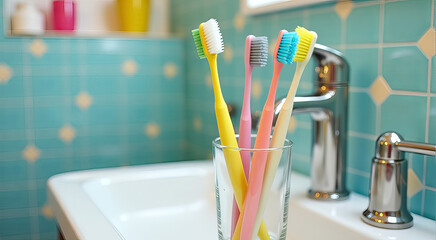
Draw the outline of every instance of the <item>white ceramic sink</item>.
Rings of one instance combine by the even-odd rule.
[[[65,173],[50,178],[48,182],[49,190],[49,201],[59,225],[66,239],[86,239],[169,240],[210,240],[217,239],[213,165],[210,161],[198,161],[160,164]],[[389,230],[372,227],[360,221],[360,214],[367,207],[368,198],[352,193],[350,199],[342,202],[321,202],[306,198],[306,192],[309,186],[309,178],[293,172],[291,179],[291,194],[288,230],[288,239],[390,239],[435,239],[436,229],[436,222],[413,214],[415,226],[405,230]]]

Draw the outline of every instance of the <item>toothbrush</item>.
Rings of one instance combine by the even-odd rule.
[[[246,74],[245,79],[245,84],[244,95],[239,128],[239,137],[238,142],[239,148],[251,148],[251,116],[250,103],[251,81],[252,72],[254,67],[263,67],[267,65],[268,51],[268,41],[267,37],[256,37],[252,35],[246,37],[245,50],[245,70]],[[242,151],[240,152],[245,174],[248,181],[250,166],[250,152],[246,151]],[[231,231],[233,235],[239,215],[239,210],[236,205],[237,205],[235,199],[233,203],[232,226]]]
[[[282,30],[279,34],[273,57],[274,61],[274,70],[273,77],[267,99],[263,109],[259,124],[259,127],[254,147],[256,149],[267,149],[269,146],[274,110],[274,105],[276,89],[281,70],[286,62],[286,64],[291,63],[290,54],[290,48],[293,36],[292,33],[288,33],[286,30]],[[267,152],[262,150],[257,150],[253,155],[249,181],[247,195],[243,210],[243,218],[241,228],[241,240],[250,240],[252,235],[255,220],[261,191],[265,165],[267,158]]]
[[[297,61],[297,65],[293,80],[285,101],[282,107],[277,120],[271,141],[270,148],[279,148],[283,147],[293,108],[294,98],[303,72],[312,55],[317,38],[317,34],[313,31],[309,31],[301,27],[297,27],[295,31],[298,34],[299,40],[297,47],[297,51],[293,61]],[[257,229],[260,225],[263,214],[265,210],[270,192],[271,186],[273,182],[276,170],[280,161],[282,153],[281,151],[273,151],[268,154],[268,158],[266,166],[264,179],[258,211],[253,229]]]
[[[218,23],[215,19],[211,19],[206,22],[200,24],[199,29],[192,30],[192,33],[199,58],[207,58],[210,66],[215,100],[215,109],[219,133],[222,145],[230,147],[224,149],[224,153],[227,169],[234,192],[237,204],[241,210],[247,193],[248,185],[244,172],[242,161],[239,152],[231,149],[232,148],[238,148],[233,126],[228,110],[221,91],[218,74],[217,65],[217,54],[223,52],[223,42]],[[268,233],[263,223],[258,231],[263,233],[262,236],[266,234],[268,238],[261,237],[262,240],[269,239]]]

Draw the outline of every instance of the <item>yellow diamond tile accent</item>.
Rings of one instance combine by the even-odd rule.
[[[199,131],[201,131],[202,127],[202,119],[199,117],[195,117],[193,121],[193,124],[194,130],[198,132]]]
[[[383,103],[390,94],[392,90],[386,81],[383,77],[384,76],[378,76],[377,78],[370,87],[370,94],[375,103],[379,105]]]
[[[232,61],[233,57],[233,49],[231,45],[227,44],[226,46],[225,44],[225,51],[223,53],[223,57],[225,61],[229,63],[230,62]]]
[[[409,168],[408,171],[408,177],[407,196],[410,197],[417,193],[419,191],[423,188],[423,185],[420,180],[416,174],[413,170]]]
[[[128,76],[132,76],[136,74],[137,72],[138,67],[136,61],[132,60],[126,60],[122,65],[122,70],[124,74]]]
[[[259,99],[260,95],[261,97],[262,91],[262,85],[260,81],[261,80],[254,80],[252,84],[251,91],[252,95],[254,99]]]
[[[352,10],[353,8],[353,2],[349,0],[344,0],[346,1],[339,1],[335,6],[335,10],[338,15],[341,19],[346,19]]]
[[[45,218],[50,219],[54,218],[53,212],[51,207],[47,204],[46,204],[42,207],[41,212],[42,214]]]
[[[294,116],[292,116],[289,122],[288,128],[288,132],[294,132],[297,127],[298,123],[298,122]]]
[[[8,65],[4,64],[0,64],[0,84],[6,84],[12,76],[13,75],[13,71],[12,70]]]
[[[76,102],[77,106],[83,110],[87,110],[90,106],[92,103],[92,97],[86,92],[81,92],[76,98]]]
[[[75,130],[71,125],[67,124],[66,123],[59,131],[59,137],[63,142],[68,143],[72,142],[72,141],[75,137]]]
[[[431,27],[420,39],[417,44],[421,51],[430,59],[435,55],[436,50],[435,33],[435,29]]]
[[[22,155],[24,159],[30,163],[32,163],[36,161],[40,158],[40,150],[33,145],[32,144],[28,144],[25,149],[22,151]]]
[[[237,30],[242,31],[245,26],[245,16],[241,13],[237,13],[234,18],[234,25]]]
[[[145,126],[145,133],[148,137],[152,138],[156,138],[160,134],[161,130],[159,125],[155,123],[150,123]]]
[[[207,74],[205,77],[205,81],[206,85],[208,88],[212,88],[213,84],[212,82],[212,78],[210,74]]]
[[[43,40],[39,39],[35,39],[30,45],[29,49],[30,51],[34,56],[39,58],[43,56],[47,51],[47,47]]]
[[[178,70],[177,66],[173,63],[167,63],[164,65],[164,69],[163,69],[165,77],[169,79],[173,78],[177,75],[178,71]]]

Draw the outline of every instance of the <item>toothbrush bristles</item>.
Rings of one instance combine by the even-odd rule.
[[[197,51],[199,58],[201,59],[205,58],[205,55],[201,40],[200,36],[199,29],[194,29],[193,31],[192,29],[192,34]]]
[[[283,34],[280,43],[279,48],[277,54],[277,60],[281,62],[286,64],[290,64],[292,61],[292,59],[289,59],[289,53],[291,46],[291,42],[292,44],[293,37],[292,33],[288,32]]]
[[[251,40],[250,53],[250,65],[257,67],[262,67],[266,66],[268,57],[268,41],[267,37],[263,36],[259,37],[255,37]]]
[[[311,46],[313,38],[313,34],[305,28],[298,26],[295,30],[299,36],[300,38],[298,45],[298,50],[295,56],[295,61],[304,61],[308,56],[309,50]]]
[[[222,37],[218,23],[215,19],[211,19],[204,23],[203,24],[203,31],[205,39],[207,49],[210,54],[218,54],[223,52],[224,50],[224,46]]]

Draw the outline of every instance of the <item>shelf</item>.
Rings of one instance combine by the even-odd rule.
[[[34,37],[41,38],[84,38],[88,39],[111,38],[140,39],[168,39],[181,38],[181,36],[176,34],[165,33],[155,32],[135,32],[113,31],[88,31],[66,32],[62,32],[51,30],[47,30],[44,34],[36,35],[30,35],[15,34],[10,31],[6,31],[6,37],[11,38],[36,38]]]

